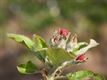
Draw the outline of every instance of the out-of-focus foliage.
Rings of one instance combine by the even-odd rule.
[[[107,1],[105,0],[65,0],[67,1],[63,0],[54,0],[56,1],[49,0],[51,1],[47,0],[1,0],[0,3],[1,4],[0,9],[0,23],[2,23],[9,19],[10,18],[12,17],[10,16],[18,16],[21,20],[21,25],[26,27],[23,28],[30,30],[34,30],[36,26],[37,29],[39,29],[44,26],[44,27],[49,25],[50,23],[51,25],[56,17],[52,16],[51,11],[51,6],[47,6],[50,5],[54,6],[52,8],[56,7],[58,8],[60,13],[59,14],[57,17],[57,18],[74,19],[74,17],[75,15],[80,13],[81,15],[81,13],[85,15],[92,21],[97,23],[107,20]],[[59,6],[56,6],[56,2],[57,4]]]
[[[63,0],[60,0],[58,1],[63,15],[64,17],[65,15],[65,19],[67,17],[68,18],[72,18],[75,14],[75,12],[79,12],[85,14],[86,15],[92,20],[96,22],[107,20],[107,1],[105,0],[65,0],[67,1]]]

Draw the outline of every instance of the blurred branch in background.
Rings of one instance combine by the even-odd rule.
[[[50,14],[54,17],[58,17],[60,14],[60,10],[58,6],[57,0],[47,0],[47,5],[49,9]]]

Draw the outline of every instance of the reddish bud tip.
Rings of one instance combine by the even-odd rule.
[[[82,62],[86,61],[87,57],[86,59],[85,54],[80,54],[82,55],[79,55],[76,59],[77,62]]]
[[[64,37],[66,37],[68,35],[69,31],[67,29],[63,28],[62,28],[60,29],[59,30],[59,34]]]

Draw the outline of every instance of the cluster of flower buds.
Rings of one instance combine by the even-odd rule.
[[[65,49],[66,47],[67,40],[70,35],[70,32],[66,29],[57,29],[59,30],[55,30],[54,34],[53,32],[53,37],[51,39],[51,44],[52,46],[61,48]]]
[[[51,46],[59,48],[63,48],[64,49],[69,53],[74,53],[72,54],[76,55],[75,61],[81,63],[79,62],[83,62],[87,60],[86,55],[85,57],[85,52],[89,49],[98,45],[98,44],[95,40],[91,39],[90,38],[90,43],[89,44],[85,42],[78,42],[77,37],[77,35],[76,34],[72,36],[70,32],[66,29],[65,28],[61,28],[61,29],[56,30],[53,35],[50,41],[51,42]]]

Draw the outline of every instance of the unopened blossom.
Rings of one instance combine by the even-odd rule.
[[[71,35],[71,34],[68,30],[64,28],[61,28],[57,30],[54,32],[52,39],[51,37],[51,42],[52,46],[59,48],[61,48],[67,51],[68,53],[76,55],[75,56],[75,57],[74,61],[78,63],[83,62],[87,60],[87,57],[85,55],[86,51],[87,51],[91,48],[96,46],[100,43],[97,43],[95,40],[91,39],[90,38],[90,43],[89,44],[85,42],[78,42],[77,37],[77,35],[76,34],[72,36]]]
[[[77,63],[85,62],[88,58],[84,55],[86,54],[82,54],[78,56],[77,56],[75,60]]]
[[[62,28],[58,30],[58,32],[61,36],[66,37],[68,35],[69,31],[67,29],[63,28]]]
[[[55,31],[52,38],[51,39],[51,45],[56,47],[65,49],[66,47],[67,40],[69,35],[70,34],[68,30],[64,28],[59,28],[61,29],[55,30]]]

